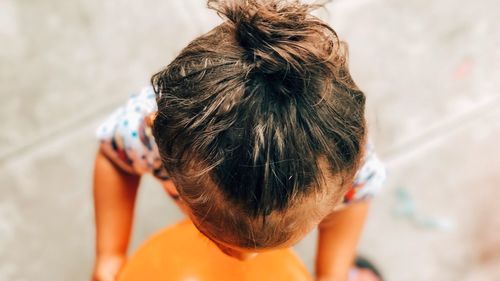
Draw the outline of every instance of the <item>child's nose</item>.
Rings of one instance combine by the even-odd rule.
[[[222,245],[217,244],[217,245],[221,251],[230,256],[242,261],[248,260],[253,258],[258,254],[255,252],[248,252],[230,248]]]
[[[237,252],[239,253],[234,253],[236,254],[232,257],[238,258],[236,259],[243,261],[251,259],[258,255],[256,254],[258,253],[247,253]]]

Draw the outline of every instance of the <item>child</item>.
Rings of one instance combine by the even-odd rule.
[[[225,253],[239,259],[246,259],[260,252],[275,248],[292,246],[315,227],[319,227],[319,241],[316,268],[317,280],[347,280],[368,206],[368,200],[379,186],[384,176],[384,169],[367,143],[364,113],[365,97],[352,80],[347,67],[347,48],[330,27],[310,14],[314,6],[288,1],[241,0],[237,1],[208,1],[208,5],[226,19],[223,23],[193,41],[163,70],[151,77],[152,85],[129,99],[127,105],[117,110],[97,129],[101,145],[95,161],[94,192],[96,219],[96,261],[93,280],[113,280],[124,261],[128,244],[135,198],[141,175],[149,173],[155,176],[202,233],[210,239]]]

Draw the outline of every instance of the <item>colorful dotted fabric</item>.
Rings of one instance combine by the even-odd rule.
[[[97,129],[97,137],[101,142],[103,150],[112,159],[119,162],[119,166],[131,172],[138,174],[150,173],[160,180],[166,180],[169,178],[161,163],[157,146],[152,135],[151,129],[145,122],[146,117],[157,110],[155,95],[152,87],[146,87],[137,94],[131,95],[125,105],[116,109]]]
[[[385,182],[386,174],[385,166],[379,159],[376,154],[372,145],[368,143],[363,161],[363,164],[357,172],[353,185],[349,191],[344,195],[344,203],[349,203],[372,198],[375,194],[379,192]]]
[[[151,133],[151,129],[145,122],[146,117],[157,110],[155,95],[152,87],[146,87],[137,94],[131,95],[126,104],[113,112],[97,129],[97,137],[101,142],[104,152],[120,166],[131,172],[141,175],[146,173],[151,174],[160,180],[169,180],[168,174],[162,166],[157,146]],[[369,144],[366,149],[366,153],[363,164],[357,173],[353,186],[346,194],[344,198],[344,203],[348,203],[371,198],[375,194],[380,190],[385,179],[385,167],[375,154],[373,147]]]

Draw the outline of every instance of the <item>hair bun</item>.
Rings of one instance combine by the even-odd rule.
[[[317,18],[311,15],[310,11],[319,6],[317,5],[302,4],[298,1],[260,0],[208,0],[208,6],[218,12],[234,28],[236,39],[245,52],[244,59],[254,67],[261,74],[291,74],[299,72],[303,75],[309,67],[321,64],[323,69],[328,65],[335,62],[335,55],[340,43],[334,30]]]

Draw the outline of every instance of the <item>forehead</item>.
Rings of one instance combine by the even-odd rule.
[[[264,221],[257,219],[251,219],[247,217],[224,218],[216,217],[211,218],[209,217],[199,218],[191,213],[190,216],[194,224],[200,232],[215,243],[221,245],[235,249],[256,251],[290,247],[298,242],[315,227],[319,224],[319,222],[333,210],[336,204],[326,199],[317,200],[312,198],[287,210],[266,217]],[[230,223],[237,220],[241,221],[239,223]],[[245,220],[247,223],[240,223]]]
[[[318,159],[323,176],[320,187],[311,189],[311,192],[294,197],[292,205],[281,211],[274,211],[262,221],[262,218],[253,218],[239,206],[232,203],[228,200],[224,200],[223,195],[219,193],[216,186],[211,186],[204,191],[211,190],[210,194],[204,194],[203,204],[197,204],[198,200],[192,201],[185,197],[189,210],[188,214],[199,231],[214,243],[235,249],[250,250],[260,249],[265,250],[280,247],[288,247],[298,242],[324,218],[342,203],[344,195],[348,188],[344,187],[350,184],[339,176],[333,176],[329,171],[329,167],[325,159]]]
[[[236,243],[226,242],[223,235],[216,236],[206,229],[205,226],[194,223],[199,232],[219,247],[221,246],[226,248],[230,248],[242,252],[256,252],[256,253],[279,249],[283,248],[287,248],[291,247],[301,240],[310,230],[305,232],[303,235],[297,235],[294,237],[278,245],[266,246],[262,246],[248,247],[237,244]]]

